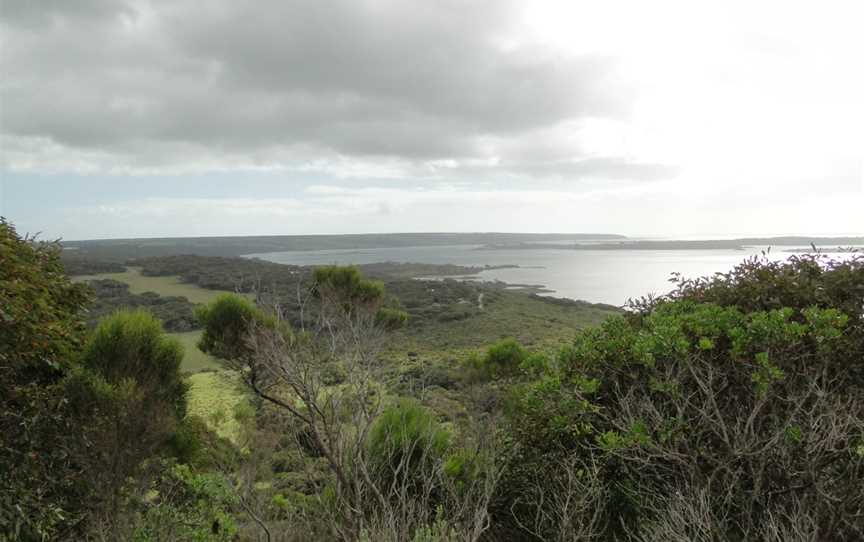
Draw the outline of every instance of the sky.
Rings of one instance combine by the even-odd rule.
[[[164,0],[0,0],[0,213],[24,232],[68,239],[135,237],[439,231],[598,232],[645,236],[864,233],[864,4],[857,0],[596,1],[422,0]]]

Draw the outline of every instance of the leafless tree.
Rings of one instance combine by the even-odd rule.
[[[369,455],[367,443],[369,433],[385,405],[380,351],[388,324],[381,316],[382,296],[374,291],[348,291],[342,286],[320,281],[308,289],[298,288],[297,306],[301,315],[300,325],[291,330],[286,325],[253,323],[245,338],[245,354],[228,361],[256,395],[291,418],[299,446],[325,458],[334,481],[332,494],[320,497],[320,509],[328,516],[333,535],[344,540],[357,540],[363,535],[375,540],[407,540],[416,531],[437,521],[436,510],[443,510],[443,521],[452,526],[459,540],[477,540],[488,526],[487,506],[497,481],[498,472],[490,438],[474,438],[476,459],[484,465],[483,474],[457,483],[444,473],[444,458],[431,454],[432,444],[415,440],[398,444],[410,447],[390,456],[402,458],[395,464],[382,465]],[[326,372],[335,365],[345,377],[339,385],[327,385]],[[277,319],[284,318],[276,304]]]

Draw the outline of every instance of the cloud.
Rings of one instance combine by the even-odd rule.
[[[126,3],[112,0],[78,0],[71,2],[64,0],[44,0],[40,2],[35,2],[28,0],[0,0],[0,10],[7,22],[30,28],[38,28],[52,25],[58,22],[75,22],[110,18],[123,14],[131,15],[135,12]]]
[[[517,13],[512,2],[501,0],[406,2],[395,0],[273,0],[244,3],[216,0],[203,4],[189,0],[48,2],[35,7],[33,2],[5,0],[2,27],[4,78],[0,93],[6,168],[16,170],[61,170],[117,172],[202,171],[264,167],[370,171],[384,169],[405,176],[442,160],[452,162],[448,175],[471,174],[476,161],[498,160],[505,172],[533,177],[594,174],[600,177],[662,177],[663,166],[635,167],[627,157],[591,157],[576,145],[560,150],[560,141],[547,140],[546,154],[555,156],[539,160],[507,159],[525,152],[544,154],[533,134],[576,126],[585,119],[626,117],[629,95],[611,59],[598,55],[571,55],[546,46],[518,40]],[[489,140],[508,141],[507,147],[489,147]]]

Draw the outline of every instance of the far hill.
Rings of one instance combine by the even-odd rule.
[[[84,258],[106,261],[123,262],[128,259],[183,254],[230,257],[256,253],[311,250],[331,250],[412,247],[421,246],[516,244],[528,243],[626,240],[626,236],[610,234],[558,234],[477,232],[473,233],[414,233],[272,236],[228,237],[153,238],[68,241],[62,243],[68,257],[72,252]]]
[[[530,242],[489,244],[479,248],[483,250],[518,249],[528,250],[541,249],[580,250],[733,250],[742,250],[746,247],[760,246],[779,247],[794,247],[809,246],[836,251],[838,247],[854,247],[864,245],[864,237],[825,237],[785,236],[783,237],[748,238],[713,240],[635,240],[625,239],[612,242],[594,242],[548,243]]]

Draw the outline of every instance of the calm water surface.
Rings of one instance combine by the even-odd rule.
[[[669,279],[672,272],[681,272],[685,277],[694,278],[728,271],[746,258],[759,253],[767,247],[750,247],[744,250],[592,250],[526,249],[477,250],[475,245],[448,246],[278,252],[247,255],[272,262],[298,265],[359,264],[382,262],[406,262],[479,266],[518,265],[518,268],[486,270],[477,275],[475,279],[521,284],[541,285],[553,291],[550,295],[620,305],[628,299],[650,294],[665,294],[671,287]],[[792,254],[775,249],[768,256],[776,260],[789,258]]]

